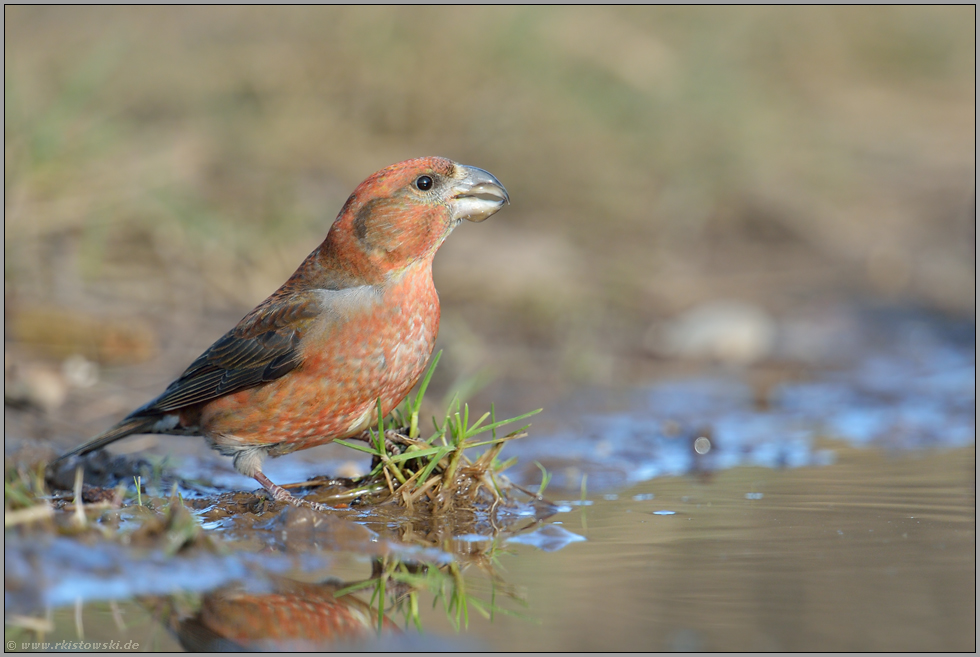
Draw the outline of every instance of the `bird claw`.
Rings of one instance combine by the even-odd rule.
[[[297,497],[280,488],[285,496],[278,495],[272,491],[268,491],[270,495],[274,500],[284,502],[296,508],[308,508],[318,512],[328,513],[332,510],[328,506]]]
[[[297,497],[288,492],[287,490],[271,481],[261,472],[256,472],[253,476],[266,490],[273,500],[286,503],[298,508],[306,507],[318,512],[330,512],[330,508],[324,505]]]
[[[319,512],[328,513],[332,510],[325,505],[290,495],[290,499],[285,501],[298,508],[308,508]]]

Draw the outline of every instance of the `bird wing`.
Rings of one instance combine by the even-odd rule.
[[[171,411],[204,402],[279,378],[297,367],[302,361],[299,345],[304,334],[324,309],[324,295],[318,289],[277,298],[273,296],[250,313],[234,328],[214,343],[200,356],[157,398],[132,413],[130,417]]]

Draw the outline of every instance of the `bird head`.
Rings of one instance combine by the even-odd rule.
[[[439,247],[453,229],[464,219],[475,222],[482,222],[510,201],[507,191],[495,177],[485,170],[456,163],[442,157],[426,157],[406,161],[386,167],[369,177],[357,187],[347,201],[331,228],[327,240],[334,253],[343,257],[351,267],[365,270],[357,272],[364,278],[372,278],[369,273],[393,274],[419,262],[430,262]]]

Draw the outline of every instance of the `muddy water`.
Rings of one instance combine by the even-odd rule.
[[[491,622],[470,608],[469,629],[458,633],[440,604],[431,610],[432,595],[421,595],[423,634],[398,637],[368,633],[349,646],[417,649],[576,650],[971,650],[975,649],[975,448],[898,455],[839,447],[836,464],[791,470],[748,467],[730,469],[707,479],[689,476],[657,478],[632,487],[596,496],[591,505],[568,505],[544,527],[561,527],[571,540],[559,533],[534,545],[505,540],[497,553],[500,586],[514,588],[526,604],[500,604],[520,617],[497,612]],[[127,602],[125,594],[120,602],[92,601],[77,608],[70,604],[51,610],[54,629],[44,640],[135,641],[144,649],[178,650],[182,647],[157,599]],[[301,580],[353,580],[370,577],[371,558],[327,548],[303,568],[283,561],[280,568]],[[236,572],[226,564],[203,562],[193,565],[183,585],[200,590],[202,571],[229,569],[230,579],[246,576],[248,568]],[[473,594],[489,601],[487,580],[471,565]],[[7,627],[7,640],[30,641],[30,633]],[[133,578],[161,579],[145,565],[129,575]],[[269,640],[264,647],[309,645]],[[256,563],[275,570],[274,554]],[[138,592],[139,581],[128,582]]]
[[[432,520],[388,508],[343,505],[329,516],[268,503],[214,460],[185,460],[179,471],[195,481],[176,480],[191,515],[168,517],[130,506],[102,514],[106,537],[25,527],[5,534],[5,639],[18,651],[35,642],[79,641],[150,650],[278,649],[459,650],[975,650],[976,579],[975,359],[973,345],[935,335],[874,349],[847,365],[769,387],[763,398],[736,373],[664,382],[626,394],[615,411],[593,412],[578,399],[549,430],[507,447],[521,464],[507,473],[526,487],[538,486],[541,462],[554,476],[546,494],[554,504],[528,502]],[[276,479],[284,482],[340,466],[336,463],[281,459]],[[164,476],[154,499],[158,505],[173,482]],[[173,556],[174,537],[195,537]],[[132,527],[143,527],[128,542],[117,539]],[[312,498],[329,494],[324,488],[306,491]]]
[[[472,627],[470,632],[498,650],[973,650],[975,646],[975,450],[970,448],[939,453],[898,456],[844,449],[835,465],[786,471],[751,467],[731,469],[705,482],[692,477],[655,479],[556,516],[564,527],[589,539],[551,554],[523,546],[501,561],[509,580],[527,587],[528,611],[541,625],[502,619]]]

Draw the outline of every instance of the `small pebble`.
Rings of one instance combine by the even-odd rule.
[[[763,497],[763,493],[752,492],[750,493],[746,493],[745,495],[745,499],[754,500],[762,499]]]
[[[653,515],[660,515],[665,516],[670,515],[674,515],[676,512],[668,510],[660,510],[652,512]]]
[[[79,354],[75,354],[64,360],[62,364],[62,373],[68,383],[76,387],[85,388],[91,387],[97,383],[99,378],[99,372],[98,365]]]

